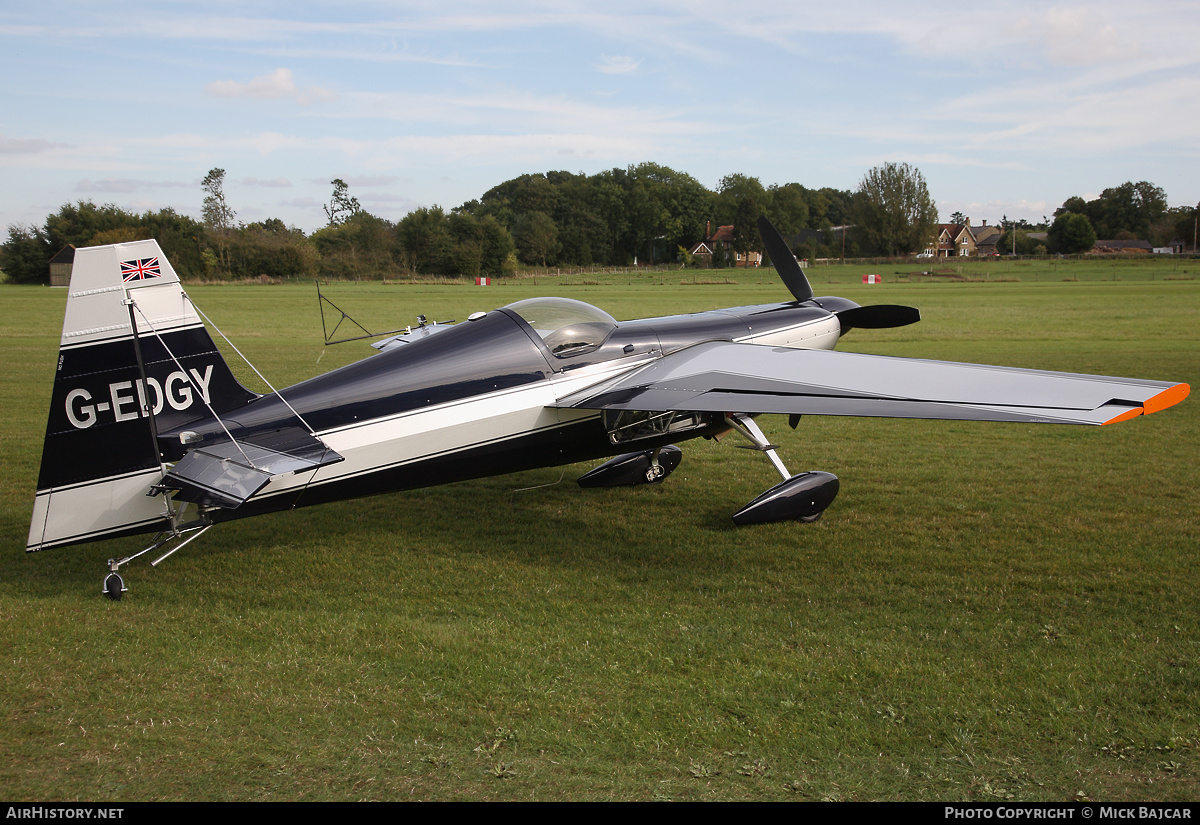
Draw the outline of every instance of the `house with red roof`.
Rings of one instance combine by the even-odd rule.
[[[701,267],[706,268],[712,266],[712,258],[714,250],[721,249],[725,252],[726,260],[738,267],[758,267],[762,261],[762,253],[754,251],[745,254],[734,252],[732,248],[734,225],[721,226],[714,232],[710,232],[710,225],[706,221],[706,238],[692,247],[690,253],[701,261]]]

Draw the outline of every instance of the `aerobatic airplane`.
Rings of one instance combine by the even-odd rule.
[[[527,299],[450,325],[424,325],[376,344],[379,354],[265,396],[248,390],[235,379],[171,266],[154,240],[79,249],[75,257],[27,551],[142,533],[160,533],[151,547],[110,563],[103,590],[115,600],[125,588],[117,569],[142,554],[174,542],[173,552],[218,522],[342,499],[616,456],[578,479],[583,487],[660,482],[680,463],[679,441],[736,431],[769,457],[784,480],[732,516],[737,524],[817,519],[838,493],[838,478],[824,471],[790,474],[753,419],[757,414],[788,414],[792,427],[805,414],[1088,424],[1112,423],[1172,406],[1190,393],[1186,384],[833,352],[839,337],[852,328],[899,327],[920,320],[915,308],[860,305],[842,298],[815,296],[797,261],[769,221],[759,219],[764,244],[794,301],[620,322],[594,306],[566,298]]]

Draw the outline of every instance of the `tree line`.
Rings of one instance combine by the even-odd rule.
[[[1186,244],[1195,242],[1196,220],[1200,207],[1168,207],[1166,192],[1148,180],[1136,183],[1128,182],[1104,190],[1098,198],[1088,201],[1078,196],[1069,197],[1055,213],[1055,219],[1048,232],[1053,252],[1073,253],[1089,250],[1097,239],[1112,240],[1145,240],[1155,247],[1163,247],[1174,241]]]
[[[849,221],[855,193],[829,188],[811,189],[796,183],[765,186],[756,178],[732,173],[712,191],[687,174],[657,164],[647,163],[588,175],[559,171],[520,175],[449,211],[437,205],[417,209],[395,223],[365,211],[344,181],[335,178],[325,226],[308,235],[276,218],[241,224],[224,196],[224,169],[212,169],[204,179],[201,221],[168,209],[139,213],[87,201],[65,204],[41,226],[11,225],[0,253],[0,267],[11,282],[45,282],[48,259],[68,244],[80,247],[156,237],[182,278],[216,280],[267,277],[385,278],[410,274],[465,276],[512,274],[523,266],[619,266],[673,262],[719,225],[737,225],[739,245],[750,248],[759,243],[753,226],[758,214],[767,214],[786,235],[810,229],[801,251],[811,257],[841,254],[830,230]]]
[[[365,211],[342,179],[333,179],[326,226],[308,235],[276,218],[242,224],[224,196],[224,169],[212,169],[202,181],[202,220],[197,220],[168,208],[139,214],[86,201],[64,205],[41,226],[8,226],[8,239],[0,248],[0,267],[11,282],[46,282],[48,259],[68,244],[83,247],[155,237],[182,278],[228,280],[252,278],[389,278],[411,274],[457,276],[510,275],[523,266],[619,266],[679,262],[695,264],[688,250],[722,225],[734,226],[734,252],[762,251],[754,222],[766,214],[802,259],[911,254],[931,244],[937,221],[936,208],[920,170],[905,163],[888,163],[868,171],[855,191],[806,187],[798,183],[764,185],[758,178],[732,173],[711,190],[689,175],[651,162],[588,175],[559,171],[519,175],[448,211],[437,205],[417,209],[395,223]],[[1073,251],[1081,242],[1077,214],[1103,236],[1170,234],[1195,215],[1195,208],[1167,209],[1163,190],[1145,182],[1108,189],[1093,202],[1071,197],[1058,212],[1050,233],[1051,251]],[[1019,224],[1007,238],[1021,252],[1032,252]],[[711,263],[717,267],[730,263],[719,253]]]

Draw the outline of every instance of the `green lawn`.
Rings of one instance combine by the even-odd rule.
[[[124,571],[132,590],[116,604],[100,596],[105,559],[138,548],[135,539],[23,554],[65,297],[63,290],[1,286],[4,367],[0,372],[0,536],[0,653],[3,657],[0,793],[26,800],[677,799],[1195,800],[1200,797],[1200,511],[1196,493],[1200,400],[1113,427],[1093,428],[806,417],[794,433],[781,418],[760,419],[791,470],[824,469],[839,475],[843,491],[821,522],[734,529],[728,516],[778,479],[766,460],[731,443],[685,442],[682,467],[661,487],[583,491],[574,484],[582,465],[347,502],[218,526],[156,569],[138,562]],[[1107,262],[1017,273],[1019,263],[971,281],[914,280],[883,268],[884,285],[862,286],[863,267],[810,269],[817,293],[921,307],[923,323],[898,330],[851,332],[842,349],[1200,383],[1200,289],[1189,263],[1120,269]],[[483,287],[434,284],[331,284],[326,294],[371,329],[388,329],[425,315],[442,321],[542,293],[582,298],[623,319],[785,299],[786,293],[767,271],[725,274],[559,275]],[[191,287],[193,299],[272,380],[284,385],[366,355],[364,341],[324,349],[312,286]]]

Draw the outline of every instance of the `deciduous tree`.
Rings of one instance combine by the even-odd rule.
[[[796,183],[789,183],[781,186],[773,185],[768,190],[768,202],[764,205],[766,214],[773,224],[785,238],[792,235],[809,226],[810,214],[803,187]]]
[[[236,212],[228,206],[223,190],[223,182],[226,173],[224,169],[214,168],[205,177],[202,182],[202,189],[206,193],[203,202],[202,212],[205,223],[209,229],[219,231],[233,229]]]
[[[751,195],[738,198],[734,216],[732,244],[735,253],[740,256],[740,260],[746,261],[749,251],[759,251],[761,244],[761,239],[757,226],[757,220],[760,214],[759,205]]]
[[[530,264],[539,264],[546,267],[548,261],[553,262],[559,248],[557,227],[549,215],[541,212],[533,212],[522,216],[515,221],[513,234],[518,253],[523,261]]]
[[[1067,212],[1058,216],[1047,233],[1051,251],[1062,254],[1075,254],[1087,251],[1093,247],[1097,238],[1096,232],[1087,216],[1072,212]]]
[[[937,211],[922,174],[917,168],[905,163],[887,163],[869,171],[860,182],[855,199],[855,219],[857,232],[871,246],[886,255],[903,255],[926,247],[932,239],[937,220]]]
[[[56,250],[51,251],[46,238],[39,228],[17,224],[8,225],[8,238],[0,250],[0,267],[8,281],[16,283],[45,283],[48,279],[48,262]]]
[[[348,185],[341,179],[334,179],[331,183],[334,188],[330,204],[323,206],[329,221],[329,226],[336,226],[348,220],[361,211],[361,207],[357,199],[348,194]]]

